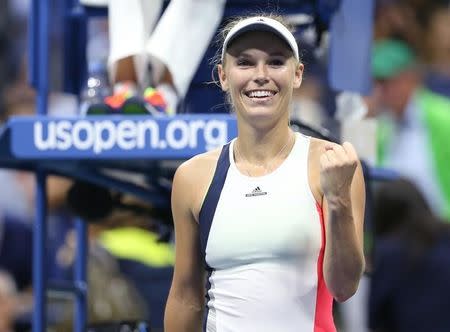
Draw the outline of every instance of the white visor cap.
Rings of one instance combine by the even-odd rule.
[[[221,58],[222,64],[224,59],[226,50],[227,50],[229,43],[242,34],[246,32],[253,31],[265,31],[272,32],[286,42],[290,47],[293,53],[295,58],[300,62],[299,55],[298,46],[294,36],[284,25],[276,20],[266,17],[252,17],[243,20],[238,23],[230,30],[225,39],[222,50]]]

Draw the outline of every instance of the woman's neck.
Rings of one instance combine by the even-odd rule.
[[[248,130],[243,129],[239,130],[239,134],[235,144],[237,152],[237,158],[241,157],[245,163],[256,165],[264,165],[273,162],[276,158],[284,159],[292,147],[295,133],[286,125],[281,128],[274,128],[265,132],[263,132],[249,128]]]

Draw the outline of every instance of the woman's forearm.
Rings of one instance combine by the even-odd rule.
[[[169,295],[166,306],[164,322],[164,332],[200,332],[202,329],[203,305],[199,303],[193,304],[193,301],[187,301],[172,295]]]
[[[356,291],[362,274],[364,269],[364,256],[360,241],[358,238],[352,208],[351,200],[344,195],[339,198],[339,201],[331,201],[328,203],[327,236],[324,263],[324,277],[328,288],[337,301],[344,301],[351,297]]]

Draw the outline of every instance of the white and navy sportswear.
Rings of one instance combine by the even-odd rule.
[[[332,316],[332,297],[326,287],[322,269],[325,245],[325,234],[322,210],[312,194],[308,179],[308,155],[310,138],[297,133],[294,147],[283,163],[271,173],[260,177],[250,177],[242,174],[235,165],[233,154],[234,140],[223,147],[212,182],[209,188],[199,215],[201,248],[208,274],[207,285],[207,299],[203,330],[209,332],[336,332]]]

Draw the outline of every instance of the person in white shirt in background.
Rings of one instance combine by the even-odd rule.
[[[128,98],[141,95],[143,99],[163,113],[171,115],[175,113],[179,100],[184,98],[195,73],[213,37],[222,18],[226,0],[171,0],[160,18],[163,0],[109,0],[108,7],[108,15],[110,50],[108,62],[110,78],[113,84],[113,95],[105,99],[106,103],[115,108],[121,108]],[[154,89],[149,88],[152,84]]]

